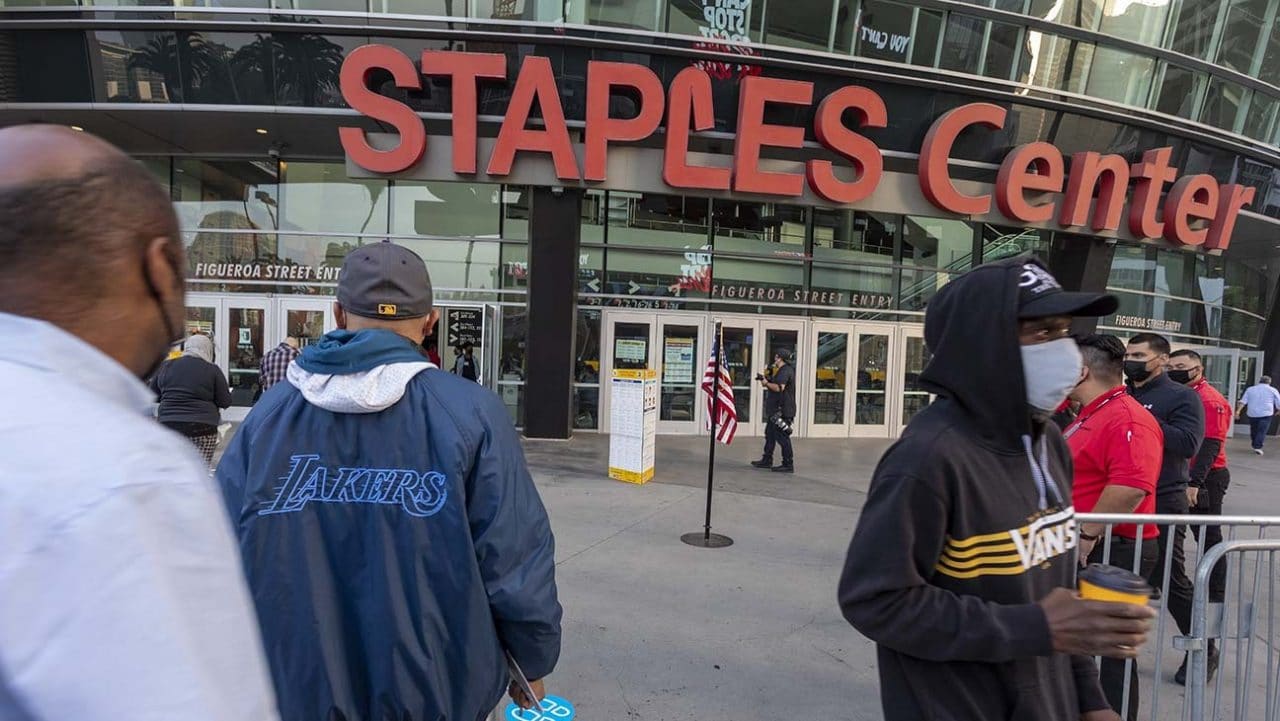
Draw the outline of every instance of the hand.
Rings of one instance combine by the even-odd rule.
[[[1191,486],[1187,486],[1186,493],[1190,509],[1191,508],[1196,508],[1198,500],[1199,488]]]
[[[522,709],[528,709],[533,708],[536,702],[540,702],[546,695],[544,684],[542,680],[531,680],[529,683],[530,689],[539,697],[535,700],[528,699],[518,683],[513,681],[510,685],[508,691],[509,695],[514,703]]]
[[[1088,559],[1098,540],[1089,540],[1081,537],[1078,542],[1078,554],[1080,566],[1083,567],[1090,565]]]
[[[1121,717],[1112,709],[1102,709],[1083,713],[1080,717],[1081,721],[1121,721]]]
[[[1137,658],[1139,647],[1145,643],[1155,611],[1146,606],[1123,603],[1085,600],[1072,590],[1057,587],[1038,603],[1044,612],[1052,637],[1053,649],[1059,653],[1116,658]]]

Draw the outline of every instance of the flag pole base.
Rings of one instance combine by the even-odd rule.
[[[707,534],[703,532],[696,532],[683,534],[680,540],[687,545],[706,548],[722,548],[730,546],[734,543],[733,539],[727,536],[715,533]]]

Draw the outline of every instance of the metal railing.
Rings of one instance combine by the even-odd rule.
[[[1173,538],[1180,527],[1193,542],[1184,544],[1185,566],[1192,589],[1188,634],[1169,632],[1170,599],[1181,592],[1171,588],[1176,544],[1166,544],[1164,554],[1155,559],[1157,573],[1142,574],[1164,579],[1155,628],[1137,664],[1141,674],[1132,674],[1134,661],[1124,661],[1120,718],[1179,719],[1198,721],[1222,719],[1280,721],[1280,637],[1275,626],[1276,556],[1280,551],[1280,517],[1242,516],[1079,514],[1078,523],[1104,523],[1106,529],[1100,541],[1102,563],[1111,563],[1113,548],[1122,542],[1115,532],[1116,525],[1129,524],[1137,526],[1129,570],[1142,573],[1143,548],[1159,541],[1141,538],[1151,525],[1167,531]],[[1186,651],[1186,692],[1179,710],[1169,679],[1164,678],[1166,651]],[[1215,602],[1210,595],[1213,571],[1223,563],[1223,598]],[[1255,676],[1265,664],[1265,704],[1255,710]],[[1223,541],[1206,548],[1209,529],[1220,527]],[[1211,713],[1206,711],[1209,683],[1215,683]],[[1209,679],[1210,653],[1218,659],[1215,678]],[[1139,679],[1137,688],[1130,688],[1133,678]],[[1222,693],[1229,683],[1231,694]],[[1259,622],[1266,611],[1265,625]]]

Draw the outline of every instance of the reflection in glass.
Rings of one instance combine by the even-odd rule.
[[[1267,37],[1259,72],[1257,77],[1268,80],[1274,84],[1280,76],[1280,22],[1274,22],[1272,26],[1271,31]]]
[[[934,65],[942,32],[942,13],[935,11],[920,8],[917,12],[916,29],[913,45],[911,61],[912,64],[930,67]]]
[[[832,13],[832,0],[791,0],[787,3],[771,2],[766,5],[765,34],[765,43],[823,51],[828,50]]]
[[[985,263],[1026,253],[1038,253],[1043,259],[1049,250],[1051,232],[1033,228],[1020,228],[983,224],[983,251],[982,262]]]
[[[265,310],[258,308],[242,308],[233,306],[228,308],[228,345],[230,349],[230,356],[228,360],[230,386],[234,405],[243,406],[253,405],[260,372],[260,365],[263,352]]]
[[[612,368],[617,369],[649,369],[648,347],[650,326],[646,323],[637,323],[619,322],[614,324],[613,351]]]
[[[91,34],[92,53],[96,50],[98,60],[101,64],[101,72],[94,74],[99,79],[95,94],[100,101],[141,103],[150,102],[166,103],[182,101],[180,69],[178,58],[178,36],[173,32],[96,31]]]
[[[1132,0],[1106,0],[1099,28],[1100,32],[1152,46],[1158,46],[1162,37],[1172,0],[1143,0],[1139,3]]]
[[[429,236],[495,238],[500,235],[501,211],[503,200],[516,201],[524,195],[519,188],[504,189],[498,184],[408,181],[397,180],[391,187],[391,232],[397,234],[413,234]],[[513,233],[506,237],[521,237],[520,233]]]
[[[261,37],[245,49],[246,63],[255,68],[269,68],[274,78],[276,102],[281,105],[309,107],[347,107],[339,91],[338,80],[343,58],[357,47],[366,43],[365,37],[327,36],[311,33],[281,33]]]
[[[658,0],[636,0],[625,2],[617,2],[613,0],[587,0],[586,14],[588,24],[638,29],[643,30],[659,30],[658,21]]]
[[[1245,91],[1243,86],[1215,77],[1210,79],[1200,120],[1212,126],[1226,130],[1234,130],[1235,122]]]
[[[858,339],[857,373],[855,381],[856,400],[855,423],[867,425],[883,425],[885,421],[885,407],[888,364],[889,336],[877,334],[859,334]]]
[[[608,196],[608,241],[607,275],[601,292],[636,295],[673,295],[685,297],[706,297],[711,292],[711,260],[709,241],[709,203],[707,199],[665,195],[610,192]],[[660,253],[627,250],[631,245],[646,248],[669,248],[676,252]]]
[[[775,354],[780,351],[785,350],[792,354],[792,368],[802,368],[800,355],[797,348],[798,332],[794,331],[773,329],[765,329],[765,357],[758,361],[763,365],[771,365]],[[763,413],[763,405],[761,418],[767,421],[767,415]],[[764,395],[762,392],[761,397],[763,402]],[[756,371],[762,372],[763,368]]]
[[[497,241],[453,239],[401,238],[396,242],[413,250],[424,259],[431,276],[433,286],[438,289],[493,289],[501,286],[503,270],[498,262],[500,245]]]
[[[664,325],[662,329],[662,354],[660,358],[660,421],[693,421],[696,416],[696,400],[699,380],[701,375],[698,360],[700,353],[698,346],[698,328],[694,326]]]
[[[864,57],[906,63],[911,39],[913,7],[883,0],[863,0],[855,27],[856,36],[854,42],[855,54]]]
[[[1160,112],[1188,119],[1192,117],[1197,90],[1205,77],[1179,66],[1166,65],[1163,78],[1160,84],[1156,109]]]
[[[754,375],[760,370],[753,368],[752,361],[753,330],[746,328],[724,326],[722,331],[726,365],[732,380],[738,422],[743,423],[750,423],[751,415],[750,399]]]
[[[274,263],[279,257],[277,237],[270,231],[277,227],[278,214],[276,165],[269,162],[177,158],[175,162],[173,191],[174,205],[181,227],[194,233],[186,234],[188,270],[191,277],[251,277],[255,266]],[[209,268],[209,265],[249,265],[249,269],[230,267]]]
[[[593,430],[598,429],[599,385],[589,386],[575,385],[573,389],[573,408],[574,418],[573,425],[574,429]]]
[[[1153,58],[1102,46],[1096,49],[1085,93],[1098,98],[1140,107],[1146,106],[1153,79],[1155,63]]]
[[[1031,16],[1055,22],[1088,29],[1092,29],[1096,27],[1101,11],[1102,0],[1031,0],[1028,12]]]
[[[1266,142],[1270,140],[1270,131],[1274,124],[1277,111],[1277,107],[1280,103],[1276,97],[1265,94],[1260,91],[1254,91],[1244,126],[1243,131],[1245,135]]]
[[[325,313],[319,310],[286,310],[286,336],[297,338],[301,347],[305,347],[319,340],[325,333],[324,323]]]
[[[817,356],[814,360],[814,399],[813,422],[817,424],[844,424],[844,405],[846,388],[848,333],[820,332],[818,336]]]
[[[1074,41],[1065,37],[1027,30],[1025,50],[1027,60],[1018,69],[1019,81],[1042,87],[1073,92],[1084,92],[1084,79],[1094,48],[1092,44]]]
[[[1220,10],[1223,6],[1222,0],[1181,0],[1177,18],[1173,27],[1170,48],[1179,53],[1206,60],[1213,36],[1213,32]]]
[[[178,49],[181,62],[184,103],[270,105],[274,103],[270,78],[270,68],[253,61],[252,54],[258,51],[257,45],[268,41],[265,36],[239,33],[212,33],[184,32],[179,34],[180,44]]]
[[[370,234],[384,235],[387,231],[388,183],[384,180],[365,180],[348,178],[344,164],[327,163],[291,162],[282,165],[283,175],[280,191],[282,214],[282,226],[298,230],[341,233],[359,236]]]
[[[462,17],[466,16],[466,0],[370,0],[371,9],[375,12],[379,11],[393,13]]]
[[[903,410],[902,422],[904,426],[919,411],[928,405],[931,401],[929,393],[920,384],[920,376],[928,362],[930,355],[922,338],[914,337],[907,337],[905,346]]]
[[[714,3],[703,0],[667,0],[667,31],[675,34],[690,35],[738,43],[759,42],[761,38],[761,14],[762,0],[736,0],[732,2]],[[708,18],[707,6],[712,7],[712,12]]]
[[[186,310],[185,335],[203,334],[216,340],[216,308],[208,306],[188,306]],[[215,341],[215,348],[218,346]]]
[[[1265,24],[1267,0],[1229,0],[1223,39],[1219,46],[1216,63],[1246,74],[1251,71],[1254,54],[1258,50],[1260,33]]]
[[[980,72],[983,62],[983,40],[987,23],[981,19],[952,12],[947,21],[939,67],[944,69],[975,74]]]

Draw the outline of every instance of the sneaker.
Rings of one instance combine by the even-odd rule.
[[[751,465],[757,468],[763,469],[767,469],[772,468],[773,464],[772,460],[767,458],[762,458],[762,459],[751,462]]]
[[[1260,456],[1264,455],[1264,453],[1262,449],[1253,449],[1253,451],[1256,455]]]
[[[772,468],[772,472],[787,473],[794,473],[794,468],[793,464],[786,463],[779,465]]]

